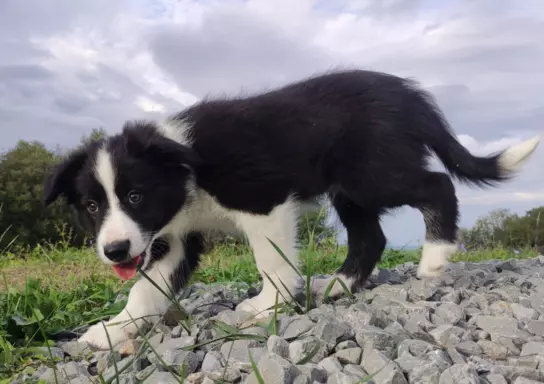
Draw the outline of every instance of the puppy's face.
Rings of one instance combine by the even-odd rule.
[[[135,266],[139,264],[143,269],[149,263],[151,243],[164,233],[174,217],[187,202],[192,170],[199,164],[199,158],[191,149],[159,135],[154,125],[145,123],[126,124],[122,134],[92,143],[86,147],[75,152],[55,169],[47,180],[44,191],[45,204],[49,204],[62,195],[77,211],[79,220],[84,228],[95,235],[98,254],[105,263],[113,265],[115,272],[123,279],[132,278],[136,273]]]

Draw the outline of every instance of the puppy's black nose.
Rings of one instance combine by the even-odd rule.
[[[115,241],[104,246],[104,253],[106,257],[112,261],[117,262],[121,262],[127,260],[129,257],[130,244],[130,240],[126,239],[128,240],[123,240]]]

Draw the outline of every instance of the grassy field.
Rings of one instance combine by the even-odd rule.
[[[99,262],[92,249],[78,249],[58,247],[39,247],[23,254],[0,254],[0,349],[0,384],[9,382],[8,378],[21,371],[31,369],[35,362],[45,359],[32,347],[48,345],[51,335],[61,330],[71,329],[116,314],[122,309],[124,302],[115,300],[119,293],[128,293],[131,283],[122,283],[108,267]],[[259,275],[250,252],[246,247],[221,246],[205,255],[192,280],[206,283],[227,282],[243,282],[252,283],[259,280]],[[330,274],[340,266],[346,255],[346,248],[341,246],[325,245],[320,247],[310,246],[301,250],[301,270],[302,274]],[[526,258],[536,256],[533,250],[513,251],[499,248],[458,253],[452,261],[480,261],[492,259]],[[379,268],[390,268],[409,261],[418,263],[420,251],[389,250],[384,254]]]

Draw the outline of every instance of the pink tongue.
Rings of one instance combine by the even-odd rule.
[[[126,263],[114,265],[113,268],[115,272],[121,279],[125,280],[129,280],[135,277],[137,273],[137,266],[140,262],[141,256],[137,256],[137,257],[130,261]]]

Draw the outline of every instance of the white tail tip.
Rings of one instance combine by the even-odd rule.
[[[533,153],[541,140],[539,135],[521,143],[506,149],[500,156],[498,160],[499,166],[502,172],[506,176],[508,176],[519,171]]]

